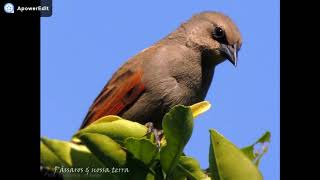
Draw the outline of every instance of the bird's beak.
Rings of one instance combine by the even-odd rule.
[[[237,66],[237,44],[231,45],[229,45],[221,44],[220,50],[225,57],[226,58],[235,66]]]

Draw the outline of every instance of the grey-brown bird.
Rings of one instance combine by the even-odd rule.
[[[135,121],[144,124],[152,122],[157,129],[161,129],[161,123],[164,115],[168,110],[177,104],[190,105],[204,100],[210,86],[213,76],[215,67],[220,63],[227,59],[236,67],[237,61],[237,55],[242,43],[242,39],[239,30],[229,17],[217,12],[203,12],[193,16],[190,20],[182,24],[173,32],[150,47],[145,49],[130,59],[117,70],[98,96],[94,101],[87,114],[81,128],[83,128],[100,118],[107,115],[117,115],[129,120]]]

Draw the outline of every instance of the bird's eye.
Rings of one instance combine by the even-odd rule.
[[[220,39],[224,37],[225,35],[225,31],[220,27],[216,27],[214,30],[213,35],[215,38]]]

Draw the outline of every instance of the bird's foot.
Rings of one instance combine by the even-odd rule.
[[[155,128],[154,127],[153,123],[151,122],[149,122],[144,125],[148,128],[147,133],[146,135],[151,134],[149,133],[153,132],[156,142],[157,147],[160,152],[160,145],[161,139],[163,135],[163,130],[159,130]]]

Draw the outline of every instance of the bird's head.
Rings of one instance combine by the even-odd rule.
[[[190,20],[180,26],[185,31],[187,39],[187,45],[199,47],[203,51],[208,52],[214,57],[215,63],[219,63],[227,59],[234,65],[237,66],[237,56],[242,44],[242,40],[241,35],[237,27],[230,18],[221,13],[215,12],[202,12],[202,13],[194,15]]]

